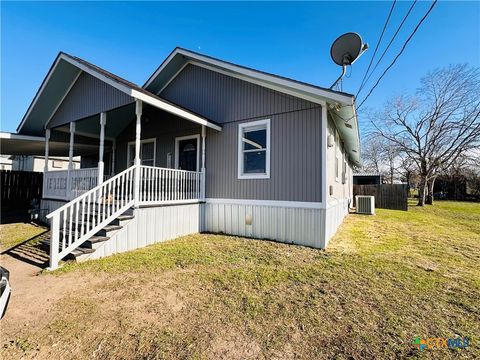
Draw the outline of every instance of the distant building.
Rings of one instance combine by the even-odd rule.
[[[0,170],[12,170],[12,161],[9,156],[0,155]]]
[[[43,156],[21,155],[16,155],[11,157],[11,170],[22,171],[44,172],[45,161]],[[64,170],[68,169],[68,164],[69,160],[68,157],[49,157],[48,162],[48,171],[60,170]],[[80,169],[80,157],[73,157],[73,169]]]
[[[354,173],[353,176],[353,184],[356,185],[371,185],[382,184],[382,175],[378,173]]]

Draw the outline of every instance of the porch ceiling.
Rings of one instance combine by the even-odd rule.
[[[45,152],[45,138],[43,137],[21,135],[2,132],[0,135],[0,154],[5,155],[35,155],[44,156]],[[54,156],[68,156],[69,150],[69,142],[53,141],[49,141],[49,155]],[[75,156],[93,154],[98,152],[98,146],[93,144],[75,143],[74,146],[74,152]]]
[[[112,110],[107,112],[107,118],[105,128],[105,139],[115,139],[131,122],[135,120],[135,104],[133,103]],[[96,114],[76,122],[75,131],[76,134],[97,138],[99,138],[100,130],[100,114]],[[66,124],[54,129],[62,132],[69,133],[69,124]]]

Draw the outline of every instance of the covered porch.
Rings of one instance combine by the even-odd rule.
[[[54,149],[51,145],[62,142],[64,153],[55,155],[69,156],[68,170],[54,171],[45,167],[44,178],[43,199],[70,201],[101,185],[130,167],[135,167],[134,175],[135,203],[157,201],[168,201],[201,198],[193,189],[203,189],[205,169],[205,139],[207,126],[221,132],[221,127],[199,115],[182,108],[159,97],[138,86],[81,59],[60,52],[18,129],[19,133],[44,137],[44,155],[46,164]],[[81,169],[73,169],[72,158],[81,155]],[[190,155],[185,151],[188,146],[191,150]]]
[[[81,156],[81,168],[56,171],[45,169],[44,178],[43,199],[70,201],[94,188],[131,167],[139,165],[139,205],[183,203],[187,201],[198,201],[203,198],[205,163],[205,151],[206,127],[182,118],[137,100],[133,103],[79,120],[47,129],[46,133],[44,154],[46,159],[50,156],[50,143],[52,138],[68,140],[68,149],[63,155],[69,157],[69,164],[75,156]],[[87,142],[92,146],[87,151],[83,148]],[[118,197],[110,194],[111,201]]]

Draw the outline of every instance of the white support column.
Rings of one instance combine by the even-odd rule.
[[[45,197],[46,192],[47,184],[45,180],[45,175],[48,171],[49,147],[50,134],[51,130],[46,128],[45,133],[45,153],[44,162],[45,160],[44,169],[43,182],[42,197]]]
[[[97,185],[101,185],[103,183],[104,175],[104,140],[105,134],[106,116],[106,112],[102,112],[100,115],[100,136],[99,151],[98,172],[98,178]]]
[[[141,135],[141,127],[142,105],[142,101],[137,99],[136,100],[136,122],[135,145],[135,156],[134,163],[135,167],[134,195],[134,199],[135,207],[139,207],[140,195],[140,166],[141,162],[140,157],[140,151],[141,141],[140,143]]]
[[[115,161],[116,145],[116,141],[114,138],[112,145],[112,150],[110,162],[111,164],[110,175],[113,176],[115,171]]]
[[[202,157],[201,178],[201,200],[205,200],[205,189],[206,185],[205,182],[206,178],[205,173],[205,166],[206,142],[205,143],[206,135],[206,126],[202,124],[202,133],[201,131],[202,139]]]
[[[74,151],[73,149],[74,145],[75,123],[76,122],[71,122],[70,125],[70,133],[69,154],[69,162],[68,166],[67,185],[67,198],[71,200],[73,198],[71,188],[72,184],[71,183],[71,173],[73,169],[73,155]]]

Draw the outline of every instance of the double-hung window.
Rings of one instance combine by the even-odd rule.
[[[141,140],[140,153],[141,165],[151,166],[155,166],[156,144],[156,138]],[[133,141],[128,143],[128,162],[127,167],[134,165],[135,155],[135,141]]]
[[[267,119],[239,124],[238,139],[238,179],[265,179],[270,177],[270,120]]]

